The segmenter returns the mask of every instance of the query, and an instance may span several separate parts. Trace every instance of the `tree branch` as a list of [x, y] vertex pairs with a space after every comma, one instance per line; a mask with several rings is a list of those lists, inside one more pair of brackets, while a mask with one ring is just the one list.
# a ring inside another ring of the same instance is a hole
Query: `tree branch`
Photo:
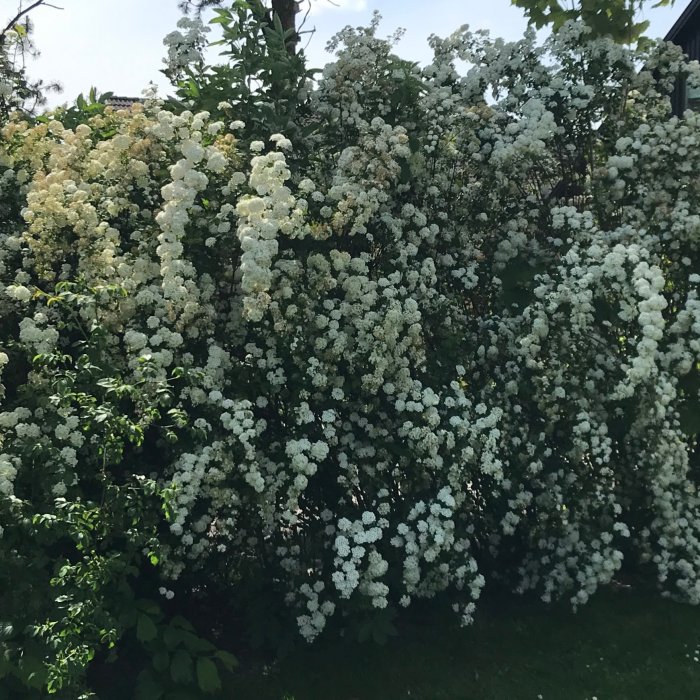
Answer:
[[33, 10], [42, 5], [46, 4], [46, 0], [36, 0], [36, 1], [24, 9], [20, 8], [15, 16], [10, 21], [0, 33], [0, 48], [4, 45], [7, 33], [26, 15]]

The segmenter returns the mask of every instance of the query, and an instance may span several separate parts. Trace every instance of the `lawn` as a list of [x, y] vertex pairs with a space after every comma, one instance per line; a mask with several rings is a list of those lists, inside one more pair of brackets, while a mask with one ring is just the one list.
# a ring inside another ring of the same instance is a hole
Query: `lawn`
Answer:
[[245, 662], [229, 695], [234, 700], [537, 700], [690, 700], [700, 697], [700, 610], [636, 591], [619, 589], [602, 592], [575, 615], [570, 609], [527, 603], [519, 599], [489, 600], [483, 605], [472, 628], [459, 629], [448, 616], [430, 609], [399, 623], [399, 635], [383, 646], [328, 640], [298, 650], [270, 667]]

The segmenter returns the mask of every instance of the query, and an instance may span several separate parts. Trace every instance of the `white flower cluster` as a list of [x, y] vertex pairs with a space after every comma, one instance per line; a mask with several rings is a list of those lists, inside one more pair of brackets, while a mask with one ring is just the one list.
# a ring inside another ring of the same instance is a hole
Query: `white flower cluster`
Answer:
[[[251, 321], [260, 321], [269, 303], [268, 291], [272, 283], [272, 262], [278, 251], [277, 234], [292, 235], [303, 219], [303, 210], [295, 209], [296, 202], [285, 182], [291, 176], [282, 152], [272, 152], [266, 155], [253, 157], [250, 185], [258, 196], [241, 197], [237, 205], [237, 213], [239, 217], [238, 235], [242, 252], [240, 265], [242, 289], [244, 293], [244, 316]], [[261, 142], [253, 142], [250, 149], [254, 152], [260, 151], [265, 145]], [[277, 142], [278, 148], [282, 148], [286, 140], [281, 137]]]
[[206, 45], [206, 34], [211, 30], [198, 18], [183, 17], [177, 22], [178, 29], [168, 34], [163, 40], [167, 50], [167, 58], [163, 61], [166, 65], [166, 74], [174, 78], [180, 77], [184, 68], [194, 64], [200, 64], [204, 62], [203, 51]]
[[[433, 38], [434, 62], [421, 71], [397, 59], [373, 25], [365, 30], [344, 30], [335, 43], [339, 57], [308, 92], [308, 127], [294, 144], [282, 134], [260, 134], [250, 143], [236, 140], [243, 127], [230, 104], [219, 105], [227, 120], [195, 109], [176, 115], [156, 107], [106, 112], [71, 130], [56, 120], [31, 125], [15, 120], [4, 126], [0, 143], [0, 195], [19, 202], [0, 233], [0, 344], [15, 339], [28, 355], [72, 350], [84, 339], [70, 336], [60, 308], [35, 291], [74, 277], [127, 290], [126, 297], [85, 308], [80, 328], [100, 330], [110, 367], [129, 384], [180, 375], [167, 402], [174, 421], [163, 436], [148, 430], [148, 471], [173, 493], [163, 569], [169, 578], [225, 560], [227, 582], [256, 564], [280, 587], [306, 639], [317, 638], [332, 616], [359, 609], [375, 611], [438, 595], [448, 597], [467, 624], [486, 581], [499, 576], [517, 591], [536, 589], [546, 601], [565, 596], [578, 606], [612, 578], [630, 555], [654, 566], [664, 590], [700, 603], [700, 500], [697, 479], [700, 366], [700, 184], [700, 116], [669, 117], [670, 91], [679, 70], [700, 81], [700, 68], [683, 63], [677, 49], [659, 45], [639, 55], [568, 24], [542, 48], [531, 34], [513, 45], [461, 30], [445, 40]], [[94, 442], [81, 439], [75, 415], [45, 402], [28, 408], [24, 396], [52, 396], [45, 374], [28, 371], [11, 352], [4, 361], [25, 386], [0, 415], [0, 492], [11, 494], [28, 442], [47, 444], [53, 470], [47, 480], [54, 497], [80, 485], [79, 467]], [[170, 40], [174, 58], [198, 45], [198, 25]]]
[[0, 454], [0, 493], [5, 497], [13, 495], [13, 482], [17, 473], [17, 469], [9, 454]]

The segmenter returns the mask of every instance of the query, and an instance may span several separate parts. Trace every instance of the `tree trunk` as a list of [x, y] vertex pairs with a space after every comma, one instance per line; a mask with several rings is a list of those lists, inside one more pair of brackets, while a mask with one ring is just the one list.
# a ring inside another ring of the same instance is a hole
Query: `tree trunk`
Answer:
[[[274, 17], [278, 16], [284, 30], [294, 30], [286, 44], [289, 54], [295, 54], [299, 36], [296, 32], [296, 16], [300, 9], [300, 3], [296, 0], [271, 0], [271, 9], [268, 9], [268, 0], [249, 0], [251, 5], [262, 10], [268, 19], [269, 24], [273, 21]], [[196, 12], [200, 13], [207, 8], [223, 5], [223, 0], [182, 0], [179, 5], [181, 10], [188, 13], [194, 7]], [[47, 0], [41, 0], [42, 4]]]
[[273, 17], [278, 16], [282, 26], [285, 31], [290, 30], [294, 30], [287, 43], [287, 48], [290, 54], [295, 54], [296, 50], [296, 45], [300, 39], [296, 31], [296, 15], [299, 11], [299, 3], [295, 0], [272, 0], [272, 9]]

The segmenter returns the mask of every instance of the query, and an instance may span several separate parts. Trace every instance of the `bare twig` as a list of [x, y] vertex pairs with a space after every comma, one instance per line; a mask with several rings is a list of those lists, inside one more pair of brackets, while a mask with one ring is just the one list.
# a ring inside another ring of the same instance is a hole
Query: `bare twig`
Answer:
[[15, 16], [14, 16], [0, 33], [0, 46], [3, 45], [7, 34], [22, 18], [24, 16], [41, 5], [44, 4], [45, 0], [37, 0], [32, 4], [25, 8], [20, 8]]
[[307, 7], [302, 20], [299, 24], [297, 31], [297, 33], [301, 33], [306, 23], [310, 13], [311, 9], [311, 4], [312, 0], [308, 0]]
[[300, 24], [297, 30], [297, 34], [300, 39], [302, 34], [309, 34], [309, 38], [305, 45], [303, 48], [305, 51], [308, 47], [312, 38], [316, 31], [315, 27], [308, 30], [304, 30], [304, 26], [305, 26], [309, 16], [311, 9], [311, 4], [314, 0], [308, 0], [306, 11]]
[[20, 7], [16, 15], [14, 16], [0, 33], [0, 47], [4, 45], [7, 33], [25, 16], [33, 10], [40, 6], [47, 6], [56, 9], [63, 9], [63, 8], [50, 4], [44, 0], [37, 0], [25, 8]]

